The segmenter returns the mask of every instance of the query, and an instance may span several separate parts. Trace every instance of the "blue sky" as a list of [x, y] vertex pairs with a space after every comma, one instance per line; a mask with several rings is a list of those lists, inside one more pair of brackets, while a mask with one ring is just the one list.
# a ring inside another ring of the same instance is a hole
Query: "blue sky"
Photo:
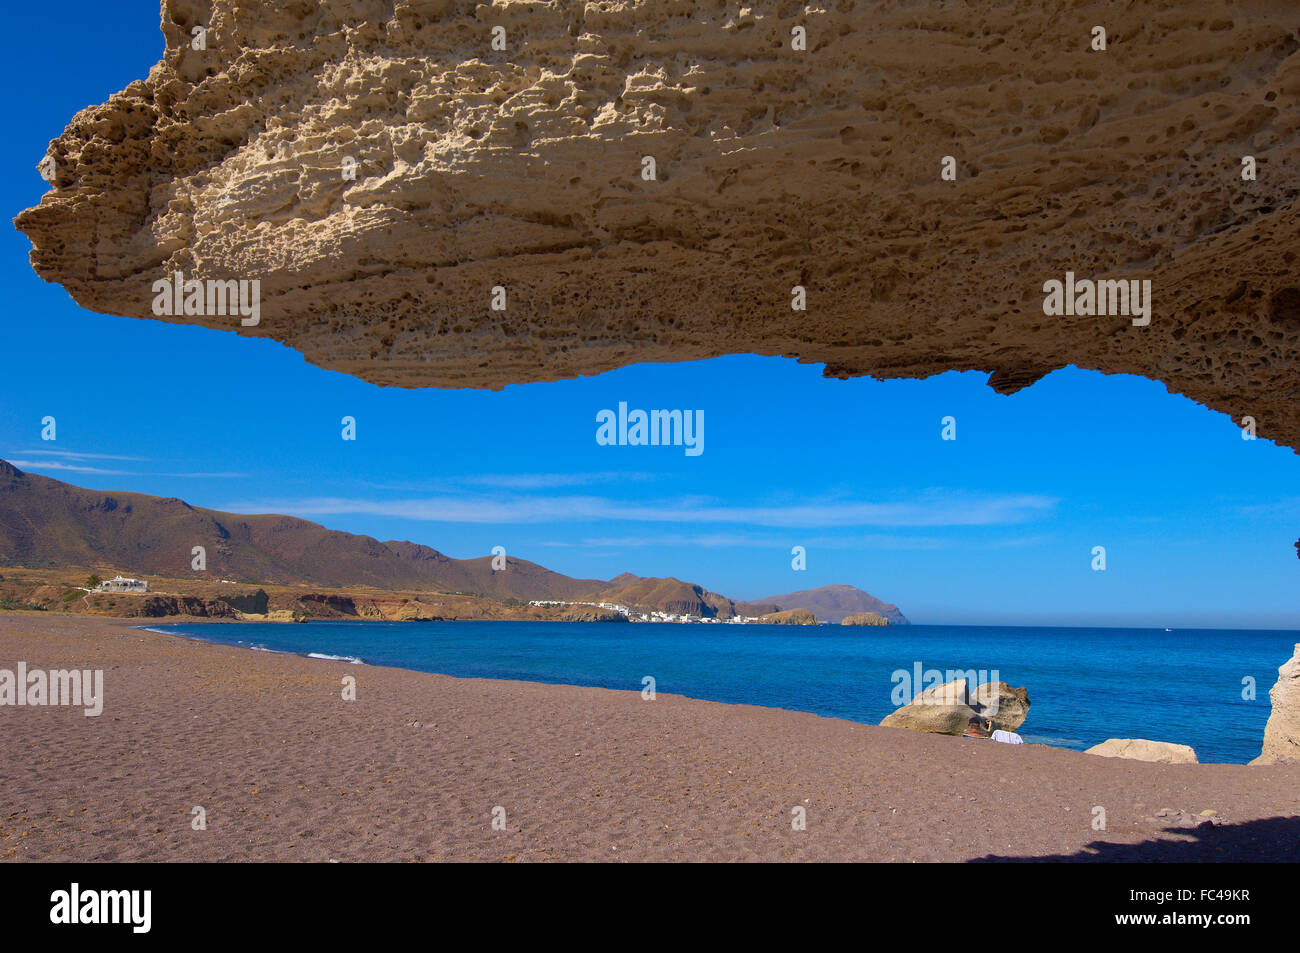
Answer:
[[[27, 239], [11, 227], [0, 230], [0, 271], [11, 294], [1, 319], [6, 358], [0, 390], [0, 455], [23, 468], [83, 486], [181, 497], [197, 505], [248, 512], [285, 512], [382, 539], [412, 539], [458, 557], [487, 555], [493, 546], [575, 576], [608, 578], [622, 571], [683, 578], [740, 599], [835, 583], [851, 583], [895, 604], [917, 623], [1295, 627], [1300, 615], [1300, 565], [1291, 544], [1300, 534], [1300, 457], [1265, 440], [1243, 441], [1231, 420], [1141, 379], [1066, 369], [1011, 397], [995, 395], [981, 373], [949, 373], [924, 381], [824, 380], [820, 366], [742, 355], [679, 365], [640, 365], [585, 379], [478, 392], [381, 388], [307, 365], [295, 351], [238, 334], [92, 314], [30, 271]], [[72, 53], [80, 69], [52, 69], [40, 44], [15, 45], [48, 29], [46, 12], [15, 10], [3, 67], [13, 90], [9, 146], [0, 155], [0, 184], [8, 216], [38, 202], [46, 187], [34, 167], [73, 113], [144, 76], [162, 49], [156, 2], [133, 3], [105, 18], [102, 6], [78, 3], [60, 11], [63, 22], [96, 23], [93, 52]], [[680, 447], [597, 446], [596, 413], [623, 400], [632, 408], [704, 410], [705, 453], [689, 458]], [[944, 415], [957, 418], [957, 441], [939, 439]], [[57, 418], [57, 440], [41, 441], [41, 418]], [[1091, 549], [1106, 546], [1107, 571], [1093, 572]], [[357, 441], [340, 439], [345, 414], [357, 419]], [[807, 570], [791, 569], [791, 547], [807, 550]]]

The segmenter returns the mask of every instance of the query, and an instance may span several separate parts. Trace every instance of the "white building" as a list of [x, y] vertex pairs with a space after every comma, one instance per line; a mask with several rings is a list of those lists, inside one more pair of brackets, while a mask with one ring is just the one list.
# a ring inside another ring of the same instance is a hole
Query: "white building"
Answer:
[[119, 575], [109, 580], [104, 580], [97, 586], [96, 591], [109, 592], [148, 592], [148, 583], [137, 579], [124, 577]]

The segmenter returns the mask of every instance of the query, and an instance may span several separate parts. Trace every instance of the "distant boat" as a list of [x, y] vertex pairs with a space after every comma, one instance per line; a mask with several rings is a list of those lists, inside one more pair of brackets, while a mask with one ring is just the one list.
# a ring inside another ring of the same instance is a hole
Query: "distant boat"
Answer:
[[1164, 631], [1167, 632], [1171, 632], [1174, 631], [1170, 628], [1165, 628]]

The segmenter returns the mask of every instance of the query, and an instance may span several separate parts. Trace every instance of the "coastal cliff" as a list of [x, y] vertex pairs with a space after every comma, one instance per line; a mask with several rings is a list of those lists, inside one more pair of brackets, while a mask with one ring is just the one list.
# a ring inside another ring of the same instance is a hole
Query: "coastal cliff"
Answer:
[[1266, 725], [1261, 754], [1249, 763], [1256, 765], [1300, 763], [1300, 643], [1297, 643], [1292, 657], [1279, 668], [1277, 681], [1270, 693], [1272, 711]]

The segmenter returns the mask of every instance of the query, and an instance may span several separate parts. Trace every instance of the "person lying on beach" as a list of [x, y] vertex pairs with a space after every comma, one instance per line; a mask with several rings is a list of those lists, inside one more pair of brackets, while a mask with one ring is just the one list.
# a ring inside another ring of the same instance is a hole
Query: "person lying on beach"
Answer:
[[975, 717], [971, 717], [968, 722], [967, 728], [961, 737], [968, 738], [972, 738], [987, 739], [991, 738], [991, 733], [984, 728], [979, 719]]

